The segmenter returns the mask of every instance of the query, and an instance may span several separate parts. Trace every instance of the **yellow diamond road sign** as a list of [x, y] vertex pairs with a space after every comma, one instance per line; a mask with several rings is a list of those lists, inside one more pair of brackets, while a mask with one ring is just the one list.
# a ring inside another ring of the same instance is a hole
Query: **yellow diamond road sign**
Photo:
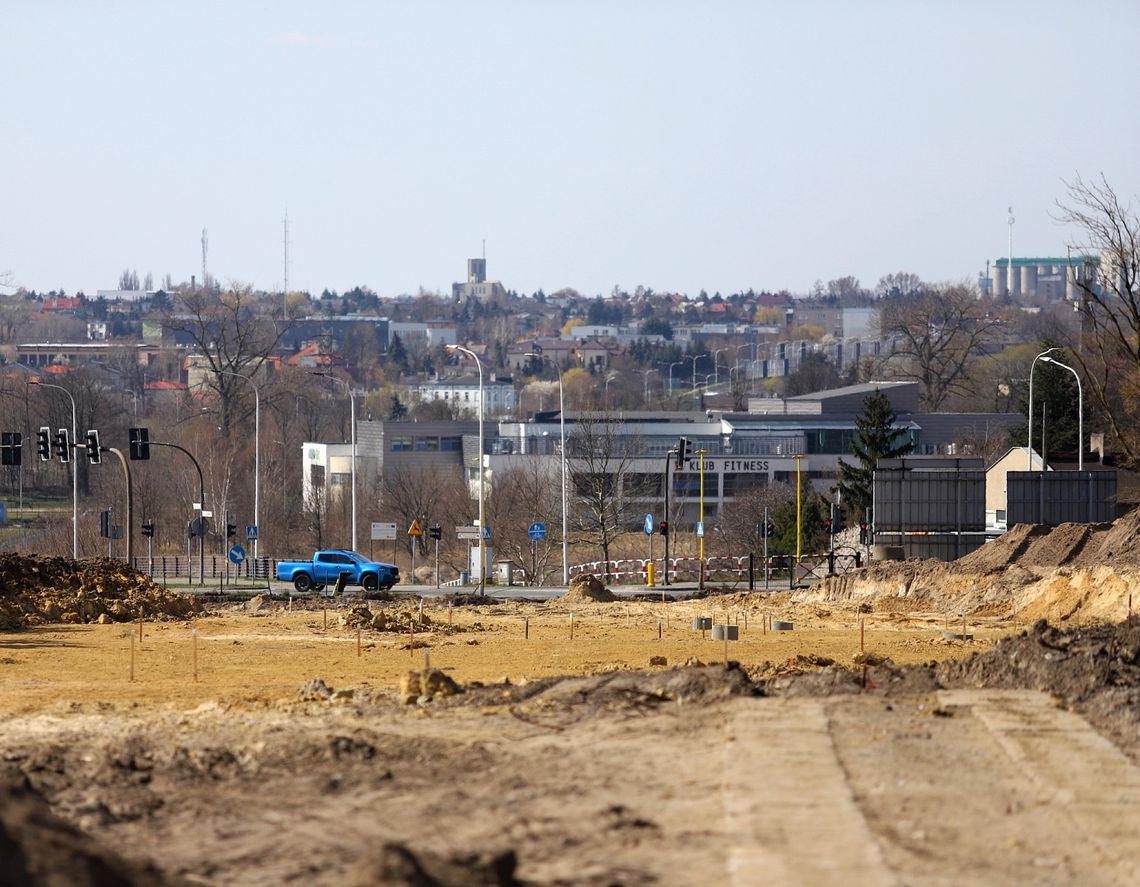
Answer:
[[423, 529], [418, 519], [414, 519], [407, 532], [408, 536], [422, 536], [424, 533]]

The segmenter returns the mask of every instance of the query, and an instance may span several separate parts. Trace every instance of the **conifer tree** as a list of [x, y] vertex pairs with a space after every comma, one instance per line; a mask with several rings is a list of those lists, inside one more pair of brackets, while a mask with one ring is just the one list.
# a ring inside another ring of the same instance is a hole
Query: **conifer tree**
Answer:
[[852, 464], [839, 459], [839, 488], [844, 506], [856, 520], [861, 520], [873, 502], [872, 481], [876, 463], [881, 459], [899, 458], [909, 453], [914, 446], [905, 431], [895, 427], [897, 417], [886, 395], [877, 389], [864, 399], [862, 411], [855, 419], [855, 430], [850, 448], [858, 463]]

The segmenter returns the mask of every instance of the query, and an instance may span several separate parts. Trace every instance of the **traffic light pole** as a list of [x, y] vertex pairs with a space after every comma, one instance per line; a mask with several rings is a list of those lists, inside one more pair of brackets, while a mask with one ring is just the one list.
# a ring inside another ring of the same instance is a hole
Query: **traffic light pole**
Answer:
[[[205, 511], [204, 478], [199, 463], [190, 451], [177, 444], [150, 441], [151, 446], [167, 447], [179, 450], [188, 456], [193, 463], [197, 471], [199, 479], [201, 511]], [[204, 531], [199, 537], [199, 585], [203, 585], [204, 565]], [[204, 530], [204, 525], [199, 526]]]
[[670, 554], [669, 531], [669, 504], [671, 480], [669, 467], [671, 460], [676, 455], [676, 450], [668, 450], [665, 459], [664, 482], [664, 508], [663, 523], [665, 527], [664, 538], [664, 549], [662, 574], [664, 587], [669, 585], [669, 558]]
[[127, 552], [126, 557], [128, 565], [133, 566], [134, 541], [133, 532], [133, 491], [131, 477], [128, 462], [121, 451], [113, 447], [104, 449], [117, 457], [123, 468], [126, 486], [126, 524], [125, 531], [127, 542]]

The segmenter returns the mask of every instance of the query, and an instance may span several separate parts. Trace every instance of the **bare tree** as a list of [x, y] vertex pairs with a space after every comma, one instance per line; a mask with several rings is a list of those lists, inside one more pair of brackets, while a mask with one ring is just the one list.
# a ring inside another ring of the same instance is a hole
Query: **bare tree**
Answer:
[[880, 332], [883, 338], [894, 340], [894, 350], [883, 359], [883, 367], [897, 378], [915, 380], [921, 384], [920, 399], [928, 410], [937, 411], [952, 393], [969, 393], [969, 369], [979, 348], [991, 340], [999, 320], [988, 315], [985, 306], [965, 284], [927, 288], [916, 295], [884, 297], [880, 312]]
[[602, 561], [609, 562], [611, 546], [633, 521], [632, 502], [640, 493], [633, 486], [629, 471], [639, 449], [639, 441], [619, 433], [625, 424], [619, 419], [602, 414], [586, 414], [577, 419], [567, 441], [569, 471], [574, 492], [573, 514], [574, 524], [584, 542], [601, 547]]
[[1067, 201], [1059, 204], [1060, 220], [1077, 229], [1072, 251], [1086, 260], [1074, 275], [1081, 299], [1077, 306], [1082, 322], [1080, 346], [1073, 355], [1093, 404], [1131, 465], [1140, 461], [1140, 220], [1130, 205], [1124, 205], [1103, 176], [1090, 184], [1077, 177], [1068, 187]]
[[[795, 494], [794, 488], [786, 484], [779, 483], [760, 485], [739, 493], [723, 510], [717, 517], [718, 536], [722, 537], [729, 551], [761, 553], [763, 549], [763, 529], [765, 517], [774, 522], [777, 514], [787, 502], [794, 502]], [[776, 537], [769, 539], [769, 553], [778, 553]]]
[[496, 473], [485, 510], [488, 525], [493, 527], [496, 558], [509, 560], [524, 569], [532, 585], [543, 579], [556, 560], [560, 561], [560, 536], [550, 531], [542, 541], [535, 543], [529, 537], [529, 526], [537, 521], [552, 529], [560, 516], [560, 487], [558, 483], [560, 462], [532, 455], [519, 457], [506, 471]]
[[205, 289], [179, 293], [175, 312], [165, 318], [164, 324], [169, 331], [186, 336], [205, 361], [207, 369], [206, 385], [218, 396], [221, 416], [221, 434], [228, 437], [236, 406], [244, 398], [248, 399], [248, 385], [236, 376], [252, 376], [275, 350], [291, 326], [288, 318], [278, 323], [261, 311], [249, 286], [234, 284], [226, 291], [220, 293]]

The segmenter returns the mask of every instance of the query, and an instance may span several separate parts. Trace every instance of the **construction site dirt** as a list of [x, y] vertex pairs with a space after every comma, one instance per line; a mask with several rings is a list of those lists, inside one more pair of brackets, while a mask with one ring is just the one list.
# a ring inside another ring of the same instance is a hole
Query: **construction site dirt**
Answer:
[[0, 595], [0, 854], [5, 882], [20, 884], [373, 885], [1135, 884], [1140, 875], [1140, 626], [1129, 619], [1131, 594], [1140, 595], [1136, 514], [1101, 527], [1017, 528], [959, 563], [884, 562], [804, 590], [767, 594], [734, 591], [653, 603], [579, 593], [544, 603], [459, 598], [289, 602], [268, 597], [204, 608], [101, 562], [78, 579], [63, 561], [20, 583], [9, 572]]

